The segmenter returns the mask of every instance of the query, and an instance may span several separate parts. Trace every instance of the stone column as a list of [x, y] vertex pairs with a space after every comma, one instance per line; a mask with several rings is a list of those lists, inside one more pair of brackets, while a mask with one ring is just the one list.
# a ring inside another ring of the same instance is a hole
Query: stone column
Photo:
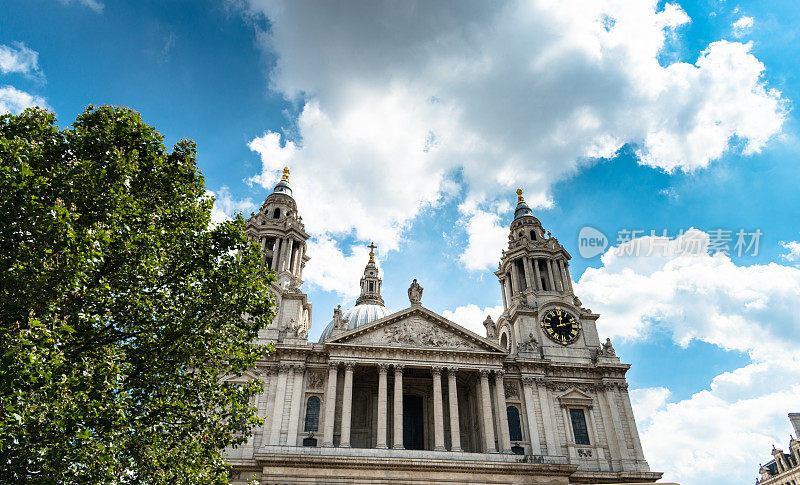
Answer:
[[393, 423], [394, 427], [393, 434], [393, 449], [404, 449], [403, 442], [403, 387], [402, 378], [404, 366], [401, 364], [394, 364], [394, 394], [393, 398], [394, 402], [393, 417]]
[[462, 451], [460, 444], [460, 432], [459, 415], [456, 377], [457, 377], [458, 368], [454, 367], [450, 367], [447, 369], [448, 377], [448, 397], [450, 420], [451, 444], [451, 451], [458, 452]]
[[542, 285], [542, 283], [540, 271], [538, 261], [537, 259], [532, 259], [532, 264], [534, 268], [534, 272], [536, 280], [536, 288], [541, 291], [545, 290], [544, 289]]
[[559, 274], [561, 279], [562, 285], [562, 292], [565, 293], [567, 292], [569, 288], [566, 279], [566, 273], [564, 264], [564, 260], [560, 259], [558, 261], [559, 270]]
[[382, 363], [378, 365], [379, 375], [378, 398], [377, 423], [377, 433], [376, 448], [387, 449], [387, 443], [387, 380], [388, 364]]
[[274, 414], [271, 425], [269, 444], [274, 445], [279, 445], [284, 405], [287, 380], [287, 376], [291, 367], [282, 364], [279, 369], [278, 380], [273, 408], [273, 414]]
[[495, 378], [495, 382], [497, 413], [499, 419], [500, 435], [500, 445], [502, 453], [511, 453], [511, 446], [509, 434], [509, 429], [506, 406], [504, 382], [504, 371], [500, 370], [496, 370], [494, 374]]
[[569, 271], [569, 263], [566, 261], [564, 261], [564, 265], [565, 275], [568, 286], [570, 292], [574, 292], [572, 284], [571, 277]]
[[275, 242], [273, 246], [273, 253], [271, 267], [273, 271], [278, 272], [277, 263], [278, 263], [280, 246], [281, 238], [276, 238]]
[[494, 426], [491, 409], [491, 399], [488, 379], [489, 371], [483, 368], [480, 372], [481, 409], [483, 418], [484, 438], [485, 451], [488, 453], [493, 453], [497, 452], [495, 442]]
[[512, 297], [517, 294], [521, 293], [521, 287], [522, 289], [521, 281], [517, 267], [516, 260], [511, 260], [509, 264], [511, 265], [511, 274], [512, 278], [511, 291]]
[[324, 417], [323, 440], [322, 447], [333, 447], [334, 424], [335, 416], [336, 394], [338, 375], [338, 362], [330, 362], [328, 375], [327, 388], [325, 394], [325, 412]]
[[441, 376], [442, 368], [438, 366], [433, 366], [431, 369], [433, 380], [433, 391], [434, 421], [434, 435], [435, 451], [446, 451], [444, 444], [443, 411], [443, 397], [441, 381]]
[[303, 397], [304, 377], [305, 373], [302, 366], [298, 366], [294, 374], [293, 391], [292, 399], [289, 416], [290, 416], [286, 446], [297, 446], [297, 441], [299, 421], [300, 409], [304, 401]]
[[342, 420], [341, 427], [341, 436], [340, 447], [346, 448], [350, 447], [351, 416], [352, 412], [352, 390], [353, 372], [355, 364], [352, 362], [345, 362], [345, 377], [343, 391]]
[[525, 404], [528, 427], [528, 433], [531, 446], [531, 454], [543, 454], [540, 445], [540, 440], [538, 432], [538, 422], [536, 416], [533, 389], [534, 383], [534, 379], [530, 377], [523, 377], [523, 395], [525, 400]]
[[535, 288], [532, 282], [532, 274], [530, 270], [530, 260], [528, 256], [524, 256], [522, 260], [523, 262], [523, 268], [524, 270], [526, 283], [528, 288], [533, 289]]
[[508, 310], [508, 304], [506, 296], [505, 283], [505, 279], [501, 279], [500, 281], [501, 287], [501, 296], [505, 312], [506, 311]]
[[284, 256], [282, 264], [282, 269], [289, 271], [291, 270], [290, 265], [291, 267], [291, 255], [292, 255], [294, 239], [291, 237], [287, 237], [287, 242], [286, 249], [284, 252]]
[[547, 452], [548, 455], [559, 455], [560, 453], [555, 435], [555, 424], [552, 415], [552, 408], [549, 393], [544, 382], [540, 382], [537, 386], [542, 414]]
[[551, 259], [546, 260], [547, 264], [548, 274], [549, 275], [550, 283], [552, 288], [551, 291], [559, 291], [558, 287], [556, 286], [556, 282], [554, 276], [553, 268]]

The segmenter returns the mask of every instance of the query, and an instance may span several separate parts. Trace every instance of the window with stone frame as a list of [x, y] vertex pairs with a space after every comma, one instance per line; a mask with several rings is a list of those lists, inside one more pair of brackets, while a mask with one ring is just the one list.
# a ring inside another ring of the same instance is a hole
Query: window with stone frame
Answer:
[[306, 432], [317, 432], [318, 430], [320, 407], [320, 399], [316, 396], [310, 396], [307, 401], [304, 430]]
[[507, 417], [509, 429], [509, 433], [510, 441], [514, 442], [523, 440], [522, 433], [519, 409], [515, 406], [507, 406]]
[[573, 432], [575, 443], [578, 445], [590, 445], [589, 434], [585, 414], [583, 409], [570, 408], [569, 411]]

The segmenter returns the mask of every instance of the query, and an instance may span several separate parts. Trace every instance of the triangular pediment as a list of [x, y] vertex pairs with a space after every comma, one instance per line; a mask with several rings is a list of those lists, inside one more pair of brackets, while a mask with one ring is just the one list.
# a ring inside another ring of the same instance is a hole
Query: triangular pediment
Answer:
[[456, 350], [479, 351], [505, 354], [504, 350], [497, 344], [472, 332], [461, 326], [421, 306], [413, 306], [357, 328], [348, 331], [326, 341], [326, 343], [370, 346], [427, 348], [441, 350]]
[[571, 405], [577, 405], [588, 406], [593, 404], [593, 397], [574, 387], [557, 396], [558, 401], [562, 404]]

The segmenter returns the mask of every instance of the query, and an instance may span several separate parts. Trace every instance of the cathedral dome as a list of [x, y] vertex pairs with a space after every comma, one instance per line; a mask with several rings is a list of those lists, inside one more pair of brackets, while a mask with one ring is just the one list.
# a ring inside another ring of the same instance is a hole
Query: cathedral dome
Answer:
[[[383, 305], [371, 304], [358, 304], [342, 313], [342, 318], [348, 320], [347, 330], [353, 329], [384, 317], [391, 313]], [[334, 321], [332, 319], [322, 333], [318, 342], [323, 342], [331, 336], [334, 328]]]

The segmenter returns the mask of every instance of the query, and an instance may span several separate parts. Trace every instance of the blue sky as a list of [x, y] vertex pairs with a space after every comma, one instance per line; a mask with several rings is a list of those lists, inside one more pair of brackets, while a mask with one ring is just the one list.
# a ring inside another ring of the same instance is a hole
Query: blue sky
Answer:
[[[600, 335], [611, 337], [623, 361], [634, 364], [628, 375], [647, 457], [653, 468], [682, 483], [730, 483], [753, 479], [773, 443], [784, 446], [790, 431], [786, 413], [800, 411], [800, 319], [794, 310], [800, 290], [798, 122], [793, 108], [800, 96], [796, 67], [800, 13], [793, 2], [595, 2], [576, 6], [419, 3], [320, 5], [263, 1], [170, 1], [29, 0], [5, 3], [0, 29], [0, 109], [15, 112], [33, 103], [50, 107], [65, 126], [89, 104], [125, 105], [136, 109], [172, 143], [182, 138], [194, 138], [208, 189], [216, 193], [218, 214], [252, 210], [268, 195], [284, 164], [292, 166], [292, 184], [311, 239], [305, 287], [314, 306], [311, 337], [316, 338], [330, 319], [335, 304], [352, 305], [370, 240], [375, 240], [384, 277], [384, 297], [390, 310], [404, 308], [408, 283], [416, 277], [425, 288], [424, 305], [478, 331], [487, 312], [496, 316], [500, 292], [492, 271], [498, 262], [518, 185], [522, 187], [538, 218], [572, 253], [571, 273], [583, 304], [600, 313]], [[664, 232], [672, 239], [692, 227], [703, 239], [717, 229], [762, 233], [757, 254], [625, 258], [613, 254], [620, 229]], [[581, 258], [577, 233], [586, 225], [604, 232], [612, 246], [603, 257]]]

